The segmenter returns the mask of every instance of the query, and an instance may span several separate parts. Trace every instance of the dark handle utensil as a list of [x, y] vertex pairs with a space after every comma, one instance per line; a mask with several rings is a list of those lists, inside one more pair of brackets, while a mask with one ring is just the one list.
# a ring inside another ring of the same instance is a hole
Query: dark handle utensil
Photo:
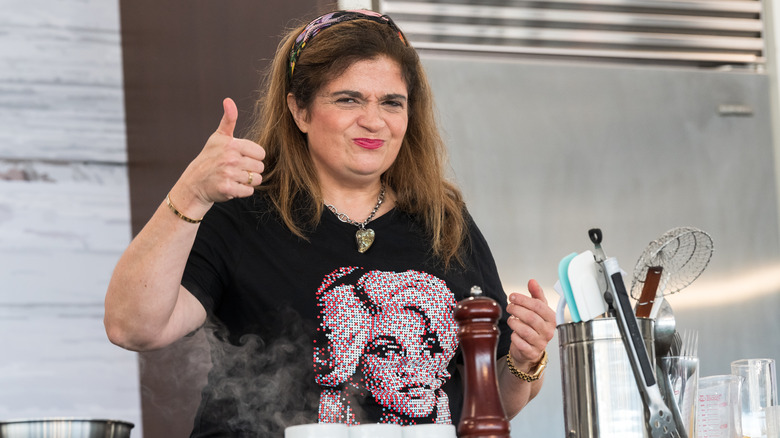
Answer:
[[648, 268], [642, 291], [639, 299], [637, 302], [635, 310], [636, 316], [645, 318], [650, 317], [652, 308], [653, 306], [663, 270], [662, 266], [654, 266]]

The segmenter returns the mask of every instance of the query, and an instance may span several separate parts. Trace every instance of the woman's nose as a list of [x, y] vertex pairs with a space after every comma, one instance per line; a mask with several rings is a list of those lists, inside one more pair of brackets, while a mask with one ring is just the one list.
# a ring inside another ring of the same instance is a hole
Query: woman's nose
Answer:
[[438, 369], [434, 362], [420, 358], [406, 358], [401, 363], [401, 369], [403, 373], [409, 376], [428, 378], [434, 377], [437, 373]]
[[365, 106], [358, 120], [359, 125], [371, 131], [376, 131], [385, 126], [385, 122], [379, 104], [372, 103]]

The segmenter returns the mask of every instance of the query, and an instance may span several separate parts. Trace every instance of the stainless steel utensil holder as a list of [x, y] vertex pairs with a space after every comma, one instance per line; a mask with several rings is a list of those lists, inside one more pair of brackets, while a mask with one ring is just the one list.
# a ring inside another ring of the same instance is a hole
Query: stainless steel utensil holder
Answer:
[[[645, 411], [636, 381], [615, 318], [599, 318], [585, 322], [561, 324], [557, 327], [558, 332], [566, 434], [566, 438], [648, 438], [645, 422]], [[637, 320], [651, 363], [655, 363], [654, 337], [653, 333], [654, 323], [653, 319], [639, 318]]]

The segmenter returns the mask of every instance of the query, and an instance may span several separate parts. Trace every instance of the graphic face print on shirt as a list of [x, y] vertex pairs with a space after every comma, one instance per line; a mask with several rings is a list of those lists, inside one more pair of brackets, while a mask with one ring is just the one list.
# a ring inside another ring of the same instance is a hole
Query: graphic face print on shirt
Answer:
[[372, 397], [383, 413], [371, 422], [390, 422], [402, 424], [413, 424], [422, 419], [442, 423], [451, 422], [448, 400], [441, 386], [450, 377], [447, 367], [458, 346], [457, 329], [453, 314], [456, 303], [453, 294], [440, 278], [418, 271], [395, 272], [367, 271], [354, 267], [346, 267], [335, 271], [326, 277], [317, 292], [319, 312], [319, 329], [324, 335], [317, 339], [327, 345], [314, 345], [314, 362], [316, 380], [323, 388], [320, 401], [320, 422], [359, 423], [361, 415], [355, 401]]

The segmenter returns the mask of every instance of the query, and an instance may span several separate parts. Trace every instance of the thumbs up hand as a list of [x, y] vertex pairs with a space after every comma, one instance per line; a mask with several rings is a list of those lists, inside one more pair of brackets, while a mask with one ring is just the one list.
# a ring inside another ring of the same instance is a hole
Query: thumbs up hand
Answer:
[[223, 116], [215, 132], [210, 136], [201, 152], [188, 166], [172, 190], [170, 196], [175, 199], [175, 205], [192, 217], [201, 217], [216, 202], [221, 202], [235, 198], [252, 196], [255, 187], [261, 183], [264, 166], [265, 150], [255, 142], [245, 139], [238, 139], [233, 136], [238, 116], [238, 111], [233, 99], [227, 98], [223, 102]]
[[549, 307], [543, 290], [536, 280], [529, 280], [528, 285], [529, 296], [517, 293], [510, 294], [507, 309], [509, 315], [508, 324], [513, 329], [510, 351], [517, 366], [524, 370], [532, 364], [538, 361], [555, 332], [555, 312]]

